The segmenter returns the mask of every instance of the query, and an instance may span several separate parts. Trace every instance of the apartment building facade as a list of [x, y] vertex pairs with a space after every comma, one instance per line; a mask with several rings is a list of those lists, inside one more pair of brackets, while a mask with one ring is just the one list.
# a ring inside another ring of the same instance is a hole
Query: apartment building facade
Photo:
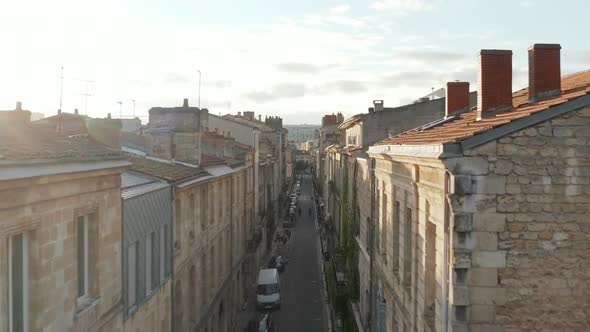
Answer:
[[30, 123], [30, 112], [23, 110], [18, 102], [16, 111], [0, 112], [0, 165], [0, 247], [0, 255], [0, 331], [7, 331], [116, 331], [122, 328], [121, 313], [123, 309], [120, 248], [122, 237], [120, 175], [130, 166], [119, 151], [108, 148], [87, 135], [70, 136], [49, 125]]
[[512, 52], [508, 50], [482, 50], [479, 55], [479, 78], [478, 107], [470, 108], [468, 101], [469, 87], [467, 82], [452, 82], [447, 85], [446, 116], [440, 120], [385, 140], [369, 149], [369, 154], [375, 161], [375, 238], [382, 241], [375, 245], [375, 269], [380, 272], [376, 285], [374, 305], [384, 307], [385, 317], [379, 317], [388, 331], [521, 331], [528, 330], [583, 331], [588, 327], [587, 271], [579, 267], [588, 265], [587, 251], [590, 235], [586, 222], [588, 212], [588, 133], [590, 126], [590, 76], [588, 71], [560, 77], [560, 45], [536, 44], [529, 48], [529, 87], [512, 93]]

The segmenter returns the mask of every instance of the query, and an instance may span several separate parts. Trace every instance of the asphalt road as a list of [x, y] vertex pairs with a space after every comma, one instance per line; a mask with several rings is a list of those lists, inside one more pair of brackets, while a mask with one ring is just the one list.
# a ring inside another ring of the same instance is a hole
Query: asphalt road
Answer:
[[[281, 292], [282, 302], [281, 309], [273, 313], [276, 326], [276, 332], [304, 332], [326, 331], [326, 326], [323, 302], [321, 296], [321, 287], [322, 283], [318, 261], [318, 232], [316, 228], [314, 207], [312, 177], [303, 175], [301, 183], [301, 194], [299, 198], [299, 203], [302, 212], [294, 228], [291, 228], [291, 237], [288, 250], [288, 256], [289, 262], [281, 276]], [[312, 208], [312, 213], [310, 218], [308, 208]]]

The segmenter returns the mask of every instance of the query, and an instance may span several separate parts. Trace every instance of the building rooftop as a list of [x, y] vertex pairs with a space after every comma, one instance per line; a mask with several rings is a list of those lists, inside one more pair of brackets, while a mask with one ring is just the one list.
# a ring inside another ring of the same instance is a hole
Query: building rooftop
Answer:
[[538, 102], [529, 102], [528, 87], [512, 93], [513, 107], [507, 110], [499, 112], [483, 119], [477, 120], [477, 107], [472, 108], [467, 112], [436, 121], [389, 138], [374, 145], [423, 145], [453, 143], [458, 142], [508, 124], [512, 122], [569, 102], [590, 94], [590, 70], [564, 76], [561, 80], [561, 94]]
[[210, 175], [205, 170], [199, 167], [192, 167], [176, 163], [171, 161], [157, 160], [156, 158], [144, 157], [127, 154], [128, 160], [132, 163], [131, 170], [135, 172], [159, 178], [171, 182], [176, 182], [199, 178]]
[[274, 129], [264, 124], [263, 122], [255, 120], [249, 120], [242, 117], [237, 116], [229, 114], [227, 114], [222, 116], [223, 119], [225, 119], [236, 122], [237, 123], [251, 127], [261, 131], [262, 132], [272, 132], [275, 130]]
[[33, 123], [13, 123], [8, 116], [0, 122], [0, 163], [4, 165], [8, 164], [35, 163], [54, 163], [88, 161], [101, 161], [107, 159], [123, 159], [120, 150], [109, 148], [84, 134], [76, 135], [70, 135], [59, 133], [51, 126]]

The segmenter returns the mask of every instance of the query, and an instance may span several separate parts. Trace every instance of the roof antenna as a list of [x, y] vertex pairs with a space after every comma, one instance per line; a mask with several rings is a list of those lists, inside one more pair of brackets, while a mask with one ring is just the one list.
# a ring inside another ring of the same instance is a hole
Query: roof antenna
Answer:
[[60, 85], [60, 99], [59, 108], [59, 112], [60, 114], [62, 109], [63, 91], [63, 83], [64, 75], [63, 77], [64, 68], [62, 64], [61, 68]]

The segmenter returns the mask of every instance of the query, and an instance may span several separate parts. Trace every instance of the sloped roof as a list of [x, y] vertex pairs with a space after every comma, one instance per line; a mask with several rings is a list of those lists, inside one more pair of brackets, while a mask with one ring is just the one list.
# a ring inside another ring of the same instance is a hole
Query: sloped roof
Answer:
[[562, 91], [561, 95], [550, 98], [537, 102], [529, 103], [528, 94], [528, 88], [521, 89], [513, 93], [513, 107], [477, 121], [477, 109], [473, 108], [469, 111], [445, 120], [440, 120], [415, 129], [410, 130], [387, 139], [374, 145], [423, 145], [455, 143], [486, 132], [512, 122], [566, 103], [590, 94], [590, 70], [561, 77], [561, 85]]
[[221, 158], [215, 157], [217, 156], [202, 153], [201, 156], [201, 158], [200, 165], [205, 166], [220, 164], [224, 164], [225, 162], [225, 160]]
[[56, 163], [86, 161], [93, 161], [113, 159], [122, 159], [123, 157], [119, 150], [109, 148], [93, 139], [87, 135], [75, 135], [75, 136], [58, 133], [50, 126], [41, 124], [29, 123], [25, 124], [23, 123], [16, 125], [7, 120], [0, 123], [0, 163], [5, 164], [36, 163]]
[[227, 114], [222, 116], [223, 119], [225, 119], [259, 130], [262, 132], [272, 132], [275, 130], [274, 129], [264, 124], [263, 122], [255, 120], [253, 121], [248, 120], [242, 117], [235, 116], [230, 114]]
[[150, 158], [143, 157], [127, 154], [128, 160], [132, 163], [131, 170], [135, 172], [147, 175], [152, 176], [172, 182], [176, 182], [203, 177], [209, 175], [203, 168], [191, 167], [172, 162], [164, 161], [160, 161]]

